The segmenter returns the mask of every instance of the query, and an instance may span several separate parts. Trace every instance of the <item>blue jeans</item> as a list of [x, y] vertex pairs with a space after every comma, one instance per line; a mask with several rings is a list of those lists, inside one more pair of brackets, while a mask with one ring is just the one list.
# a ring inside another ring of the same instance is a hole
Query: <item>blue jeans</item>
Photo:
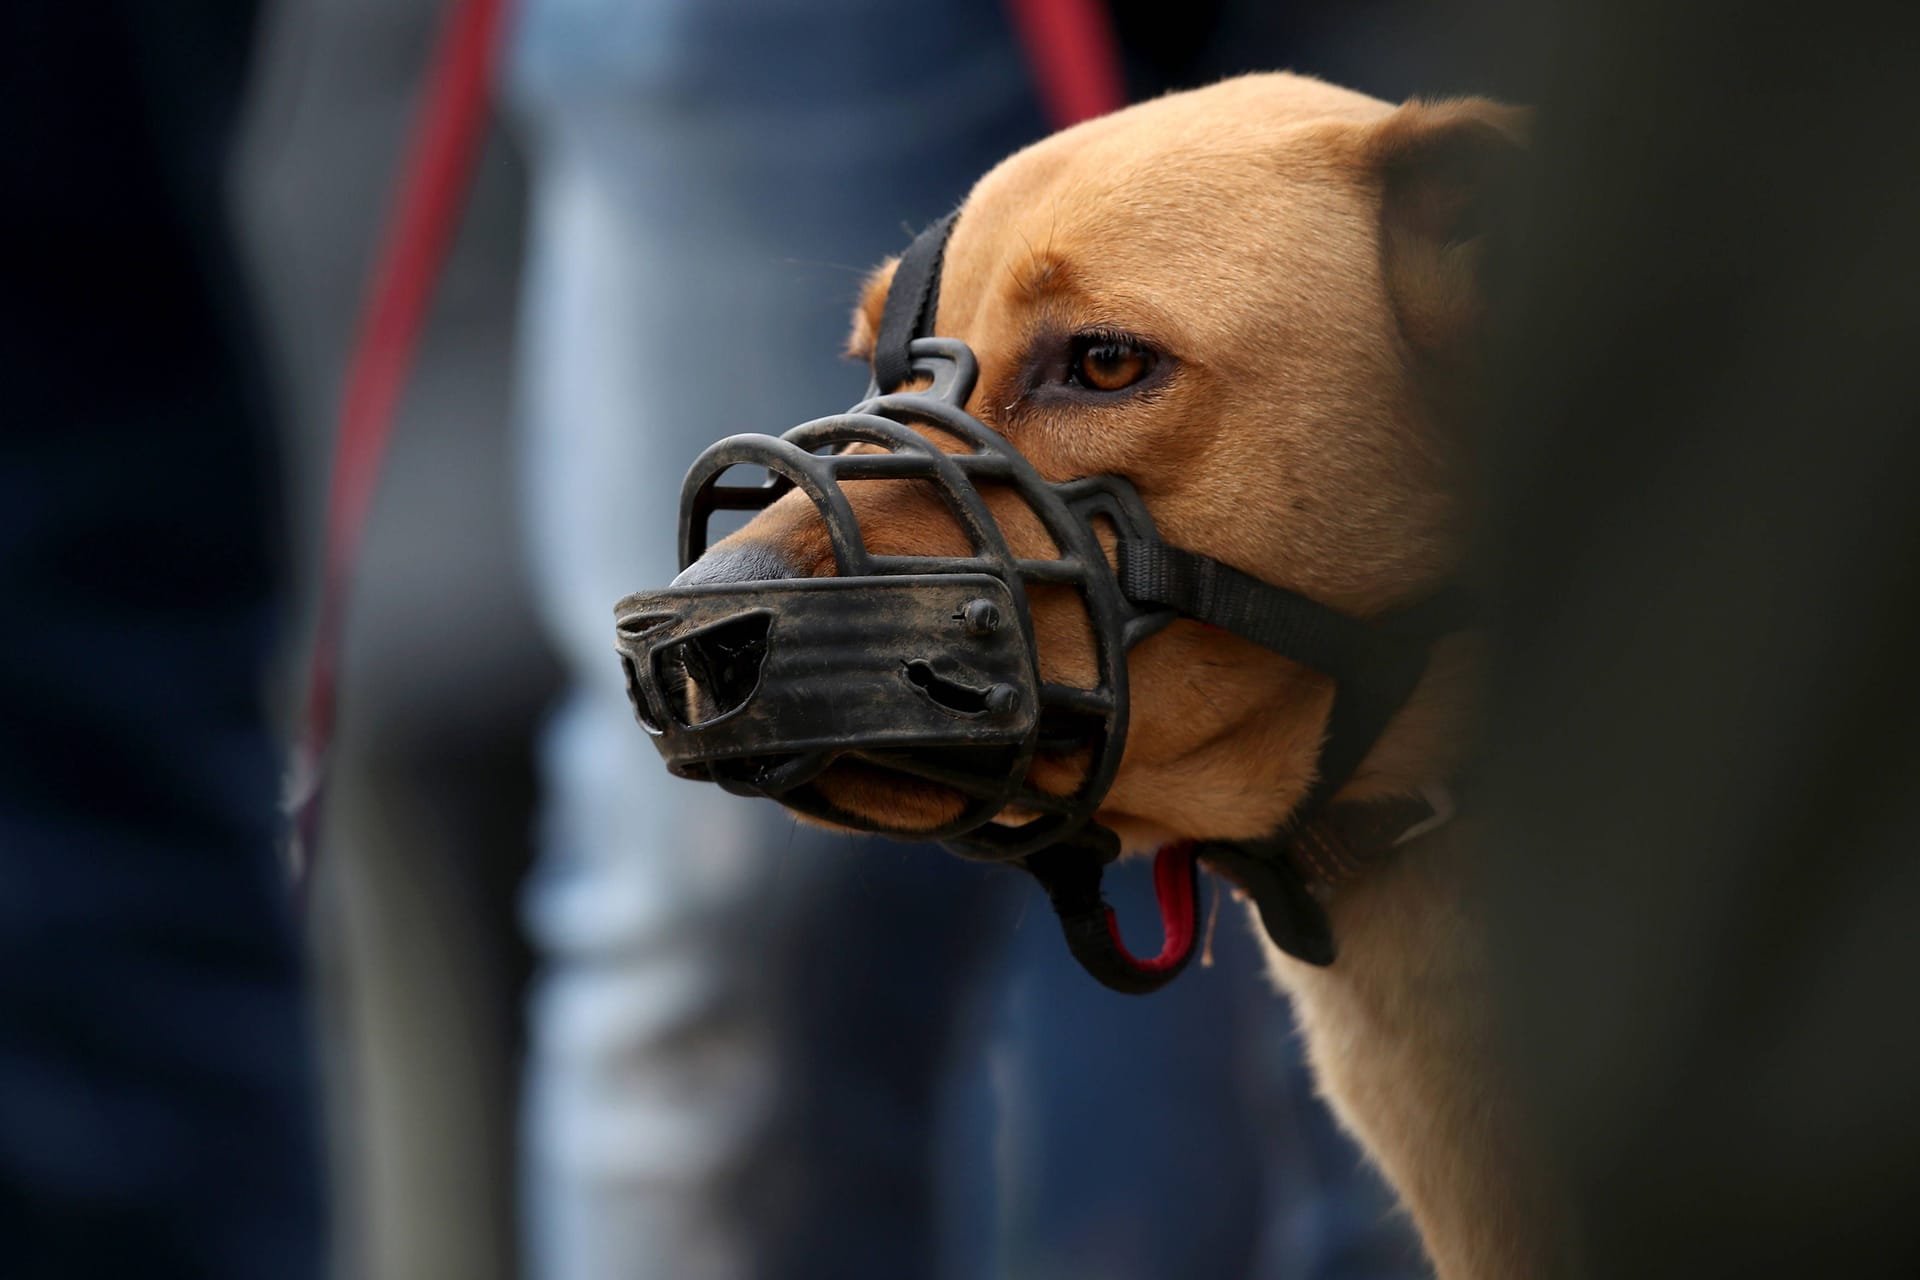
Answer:
[[[574, 684], [545, 741], [547, 805], [541, 864], [526, 897], [527, 924], [545, 963], [533, 1001], [524, 1163], [531, 1273], [556, 1280], [643, 1276], [1246, 1276], [1258, 1243], [1263, 1156], [1219, 1079], [1217, 1008], [1255, 994], [1241, 1025], [1286, 1023], [1250, 957], [1227, 979], [1142, 1003], [1109, 996], [1071, 966], [1040, 896], [1017, 873], [968, 865], [935, 851], [807, 832], [775, 809], [670, 778], [628, 712], [611, 646], [613, 601], [671, 579], [679, 477], [702, 446], [734, 430], [778, 431], [856, 400], [866, 373], [835, 358], [863, 272], [964, 196], [973, 179], [1042, 130], [1023, 65], [996, 1], [526, 0], [509, 73], [535, 180], [523, 336], [523, 440], [532, 581]], [[1085, 1129], [1135, 1136], [1126, 1160], [1085, 1141]], [[1105, 1235], [1122, 1244], [1091, 1273], [1078, 1241]], [[1114, 1069], [1089, 1081], [1080, 1064], [1105, 1052]], [[1154, 1111], [1178, 1101], [1179, 1124]]]

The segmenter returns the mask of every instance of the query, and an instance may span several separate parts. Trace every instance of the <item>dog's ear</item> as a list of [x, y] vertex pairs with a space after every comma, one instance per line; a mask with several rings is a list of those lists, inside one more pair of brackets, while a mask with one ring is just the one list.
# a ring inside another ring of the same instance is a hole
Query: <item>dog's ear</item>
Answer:
[[1410, 101], [1368, 129], [1365, 157], [1377, 176], [1381, 198], [1381, 250], [1385, 283], [1405, 339], [1420, 357], [1446, 366], [1472, 360], [1480, 339], [1482, 237], [1494, 205], [1510, 184], [1524, 158], [1528, 112], [1484, 99], [1471, 98], [1436, 102]]
[[845, 351], [847, 358], [870, 364], [887, 297], [899, 262], [898, 257], [890, 257], [881, 263], [867, 278], [862, 287], [860, 300], [856, 305]]

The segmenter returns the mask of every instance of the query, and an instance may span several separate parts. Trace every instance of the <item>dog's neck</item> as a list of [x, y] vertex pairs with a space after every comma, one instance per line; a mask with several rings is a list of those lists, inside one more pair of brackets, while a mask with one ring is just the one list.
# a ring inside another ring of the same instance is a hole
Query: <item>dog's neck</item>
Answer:
[[[1436, 652], [1426, 679], [1360, 771], [1356, 786], [1328, 809], [1377, 814], [1344, 849], [1315, 842], [1301, 852], [1300, 863], [1325, 865], [1320, 894], [1341, 954], [1323, 970], [1269, 951], [1274, 975], [1292, 996], [1322, 1090], [1406, 1202], [1442, 1280], [1513, 1280], [1550, 1273], [1551, 1203], [1543, 1179], [1534, 1176], [1512, 1090], [1504, 1086], [1492, 1002], [1494, 980], [1483, 958], [1471, 856], [1478, 846], [1478, 824], [1470, 802], [1456, 815], [1442, 779], [1459, 778], [1473, 727], [1479, 645], [1461, 636]], [[1423, 807], [1449, 819], [1422, 825]]]
[[1344, 1123], [1371, 1153], [1410, 1211], [1442, 1280], [1515, 1280], [1553, 1273], [1546, 1260], [1553, 1240], [1549, 1198], [1525, 1148], [1526, 1125], [1515, 1112], [1514, 1093], [1502, 1083], [1489, 973], [1478, 940], [1466, 861], [1475, 842], [1475, 822], [1470, 814], [1401, 848], [1398, 855], [1341, 887], [1328, 904], [1341, 949], [1337, 963], [1322, 970], [1270, 952], [1274, 976], [1291, 995], [1322, 1090]]
[[[1514, 1093], [1502, 1084], [1491, 1000], [1494, 985], [1481, 948], [1470, 861], [1478, 839], [1472, 808], [1421, 829], [1419, 809], [1452, 807], [1437, 803], [1442, 779], [1457, 777], [1470, 728], [1477, 645], [1464, 636], [1437, 653], [1428, 678], [1363, 768], [1355, 786], [1328, 810], [1348, 809], [1362, 824], [1357, 848], [1313, 848], [1301, 857], [1319, 859], [1329, 873], [1318, 877], [1340, 956], [1330, 968], [1302, 964], [1270, 948], [1270, 968], [1293, 1000], [1322, 1089], [1342, 1119], [1375, 1158], [1414, 1217], [1442, 1280], [1510, 1280], [1552, 1273], [1546, 1258], [1554, 1238], [1547, 1193], [1523, 1145], [1527, 1127], [1514, 1113]], [[1428, 796], [1394, 811], [1394, 797]]]

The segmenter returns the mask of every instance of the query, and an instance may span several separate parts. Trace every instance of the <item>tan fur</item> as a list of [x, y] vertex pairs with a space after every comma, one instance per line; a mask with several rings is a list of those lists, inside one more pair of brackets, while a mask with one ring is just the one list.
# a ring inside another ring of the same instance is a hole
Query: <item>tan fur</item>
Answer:
[[[1012, 157], [983, 178], [967, 200], [947, 252], [936, 331], [970, 343], [983, 372], [969, 409], [1011, 439], [1050, 479], [1118, 472], [1138, 485], [1166, 539], [1364, 616], [1410, 600], [1454, 574], [1466, 532], [1460, 473], [1471, 433], [1477, 306], [1472, 218], [1480, 190], [1517, 144], [1521, 122], [1512, 110], [1476, 100], [1395, 107], [1303, 77], [1269, 74], [1172, 96], [1075, 127]], [[1342, 959], [1320, 971], [1274, 956], [1273, 971], [1297, 1003], [1323, 1090], [1402, 1194], [1446, 1280], [1538, 1275], [1546, 1228], [1489, 1044], [1484, 974], [1472, 947], [1456, 829], [1428, 839], [1373, 878], [1341, 893], [1330, 906]], [[1133, 724], [1122, 769], [1100, 815], [1135, 850], [1182, 838], [1248, 838], [1276, 828], [1312, 782], [1330, 689], [1320, 677], [1224, 633], [1181, 622], [1132, 654]], [[1471, 735], [1472, 643], [1444, 645], [1421, 688], [1343, 795], [1399, 793], [1452, 776]], [[1099, 326], [1146, 337], [1178, 362], [1151, 393], [1094, 404], [1036, 400], [1021, 373], [1045, 344]], [[925, 492], [877, 481], [850, 493], [871, 546], [883, 551], [962, 550], [959, 532]], [[1085, 678], [1092, 653], [1084, 619], [1070, 598], [1034, 602], [1041, 665], [1051, 679]], [[736, 537], [775, 540], [816, 573], [832, 572], [825, 537], [809, 505], [797, 497], [776, 505]], [[839, 781], [841, 804], [931, 823], [945, 812], [939, 799], [850, 774]], [[851, 350], [868, 349], [892, 275], [891, 262], [874, 274], [855, 319]], [[1017, 551], [1043, 536], [1023, 507], [995, 502]], [[1077, 764], [1063, 760], [1047, 785], [1070, 786]]]

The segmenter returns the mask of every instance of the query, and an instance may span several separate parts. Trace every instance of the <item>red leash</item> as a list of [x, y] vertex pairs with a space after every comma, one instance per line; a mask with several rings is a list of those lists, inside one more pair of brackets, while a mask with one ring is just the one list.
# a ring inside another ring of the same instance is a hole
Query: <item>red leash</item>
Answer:
[[1142, 959], [1133, 955], [1124, 942], [1116, 914], [1110, 906], [1106, 911], [1105, 921], [1113, 947], [1123, 961], [1142, 974], [1157, 975], [1177, 971], [1183, 967], [1194, 945], [1198, 931], [1198, 906], [1194, 870], [1195, 846], [1193, 841], [1181, 841], [1161, 848], [1156, 854], [1153, 867], [1156, 897], [1162, 920], [1162, 948], [1154, 957]]
[[1007, 0], [1009, 13], [1033, 71], [1036, 87], [1050, 124], [1057, 130], [1118, 109], [1127, 104], [1119, 43], [1108, 8], [1099, 0]]
[[320, 603], [301, 728], [290, 787], [293, 874], [300, 885], [305, 883], [317, 850], [318, 824], [328, 759], [336, 726], [337, 683], [350, 589], [400, 396], [405, 388], [435, 284], [445, 262], [486, 129], [494, 64], [507, 5], [505, 0], [452, 0], [443, 18], [404, 164], [397, 198], [386, 229], [347, 372], [326, 511]]

